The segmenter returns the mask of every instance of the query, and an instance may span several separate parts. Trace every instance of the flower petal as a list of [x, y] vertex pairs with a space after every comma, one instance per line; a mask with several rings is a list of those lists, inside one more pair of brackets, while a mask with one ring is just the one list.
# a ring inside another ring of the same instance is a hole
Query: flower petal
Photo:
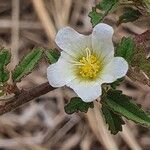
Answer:
[[67, 62], [67, 61], [60, 56], [59, 60], [54, 64], [50, 65], [47, 69], [47, 77], [50, 84], [51, 85], [54, 87], [60, 87], [65, 85], [76, 77], [74, 75], [73, 73], [72, 64]]
[[92, 85], [88, 84], [88, 85], [85, 84], [80, 82], [79, 80], [75, 79], [74, 80], [67, 84], [67, 86], [68, 86], [73, 89], [82, 100], [86, 102], [90, 102], [93, 101], [98, 98], [101, 94], [101, 85], [99, 84]]
[[91, 48], [92, 43], [91, 42], [91, 36], [87, 36], [80, 34], [74, 30], [75, 29], [69, 27], [65, 27], [65, 28], [60, 29], [57, 34], [56, 37], [55, 41], [58, 46], [67, 53], [73, 56], [76, 56], [76, 53], [78, 53], [87, 48]]
[[111, 54], [113, 57], [114, 53], [114, 46], [112, 40], [112, 38], [114, 31], [112, 27], [106, 24], [102, 23], [101, 23], [97, 25], [96, 25], [93, 30], [92, 35], [92, 46], [93, 50], [100, 54], [103, 57], [105, 57]]
[[120, 57], [114, 57], [111, 61], [111, 62], [106, 65], [102, 72], [101, 77], [100, 77], [104, 84], [105, 83], [109, 83], [113, 82], [119, 78], [120, 78], [126, 75], [126, 74], [128, 70], [128, 64], [124, 58]]

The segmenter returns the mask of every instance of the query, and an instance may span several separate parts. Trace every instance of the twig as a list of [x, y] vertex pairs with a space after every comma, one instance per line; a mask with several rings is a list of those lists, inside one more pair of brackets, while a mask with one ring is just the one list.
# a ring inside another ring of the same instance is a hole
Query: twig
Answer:
[[[28, 21], [23, 20], [19, 21], [19, 29], [35, 29], [33, 30], [38, 29], [42, 29], [42, 27], [40, 23], [36, 21], [37, 22], [29, 21], [31, 22]], [[9, 19], [0, 19], [0, 27], [3, 31], [3, 29], [12, 28], [13, 24], [13, 21]]]
[[12, 3], [12, 29], [11, 33], [12, 33], [11, 37], [11, 41], [12, 55], [12, 64], [11, 68], [13, 69], [15, 66], [19, 61], [18, 55], [19, 41], [19, 0], [13, 0]]
[[142, 149], [136, 139], [133, 133], [132, 134], [132, 130], [126, 125], [124, 126], [123, 127], [123, 132], [119, 134], [121, 135], [121, 136], [132, 150], [142, 150]]
[[111, 135], [110, 136], [108, 129], [107, 131], [106, 126], [103, 119], [101, 114], [99, 108], [100, 107], [96, 101], [94, 104], [94, 109], [92, 110], [90, 109], [87, 113], [87, 118], [91, 128], [97, 139], [104, 147], [107, 150], [118, 150], [118, 147]]
[[56, 30], [52, 21], [48, 13], [44, 4], [44, 1], [42, 0], [32, 0], [33, 4], [33, 5], [38, 16], [42, 24], [46, 34], [47, 34], [47, 36], [50, 42], [51, 40], [54, 41], [56, 32]]
[[5, 113], [9, 112], [17, 108], [34, 99], [35, 98], [36, 98], [49, 92], [50, 91], [54, 90], [56, 88], [51, 87], [47, 81], [46, 83], [44, 83], [38, 86], [33, 88], [28, 91], [24, 91], [20, 94], [19, 95], [12, 98], [8, 100], [1, 103], [0, 106], [0, 115], [4, 114]]

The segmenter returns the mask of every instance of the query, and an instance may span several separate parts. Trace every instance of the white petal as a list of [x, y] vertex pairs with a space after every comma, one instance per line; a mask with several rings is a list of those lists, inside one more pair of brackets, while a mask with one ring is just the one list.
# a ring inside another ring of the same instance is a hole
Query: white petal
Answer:
[[51, 86], [56, 87], [60, 87], [65, 85], [69, 82], [75, 78], [75, 77], [73, 73], [72, 64], [67, 62], [67, 61], [60, 56], [59, 61], [54, 64], [50, 65], [47, 69], [47, 77], [49, 82]]
[[87, 48], [87, 47], [91, 48], [92, 43], [91, 40], [91, 36], [87, 36], [80, 34], [73, 29], [69, 27], [65, 27], [65, 28], [60, 29], [57, 34], [56, 37], [55, 41], [58, 46], [67, 53], [73, 56], [76, 56], [76, 53], [78, 53]]
[[111, 62], [107, 64], [103, 70], [101, 76], [101, 80], [102, 78], [103, 83], [109, 83], [113, 82], [119, 78], [120, 78], [126, 75], [126, 74], [128, 70], [128, 64], [124, 58], [120, 57], [114, 57], [111, 61]]
[[105, 57], [111, 54], [113, 57], [114, 53], [114, 46], [112, 40], [112, 38], [114, 31], [112, 27], [106, 24], [102, 23], [101, 23], [97, 25], [96, 25], [93, 30], [92, 35], [92, 46], [93, 50], [100, 54], [103, 57]]
[[90, 84], [88, 85], [83, 83], [82, 81], [82, 84], [79, 80], [75, 79], [73, 80], [69, 83], [66, 85], [73, 89], [82, 100], [86, 102], [90, 102], [93, 101], [98, 98], [101, 94], [101, 86], [100, 84], [90, 85]]

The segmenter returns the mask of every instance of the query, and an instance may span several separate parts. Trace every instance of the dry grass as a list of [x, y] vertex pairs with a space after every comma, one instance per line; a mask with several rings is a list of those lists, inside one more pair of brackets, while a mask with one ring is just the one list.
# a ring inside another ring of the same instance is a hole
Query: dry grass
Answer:
[[[86, 114], [82, 113], [70, 115], [65, 114], [64, 109], [64, 105], [71, 97], [75, 95], [70, 89], [65, 88], [61, 88], [47, 94], [22, 107], [15, 111], [7, 114], [0, 117], [0, 149], [5, 150], [65, 150], [96, 150], [100, 149], [115, 150], [126, 150], [130, 149], [135, 150], [150, 150], [150, 130], [138, 126], [131, 122], [127, 121], [127, 125], [123, 127], [123, 132], [115, 136], [111, 135], [107, 130], [103, 118], [100, 114], [98, 104], [95, 104], [95, 108]], [[28, 1], [22, 0], [0, 0], [0, 42], [5, 46], [9, 48], [11, 47], [11, 51], [13, 55], [12, 64], [8, 67], [11, 69], [16, 65], [21, 57], [36, 45], [40, 45], [46, 48], [51, 48], [56, 46], [54, 42], [55, 35], [58, 29], [69, 24], [71, 26], [81, 33], [90, 33], [92, 28], [88, 14], [95, 2], [94, 0], [32, 0]], [[138, 103], [142, 105], [147, 111], [150, 107], [150, 91], [149, 87], [134, 83], [127, 79], [120, 87], [126, 94], [134, 97]], [[114, 37], [114, 43], [118, 42], [122, 36], [129, 35], [133, 36], [133, 35], [141, 33], [150, 27], [150, 23], [147, 18], [141, 25], [137, 24], [125, 24], [117, 28]], [[21, 82], [19, 86], [25, 89], [37, 84], [43, 83], [46, 79], [46, 68], [47, 66], [43, 60], [39, 65], [35, 71]], [[116, 28], [115, 24], [117, 16], [114, 14], [107, 17], [106, 22]]]

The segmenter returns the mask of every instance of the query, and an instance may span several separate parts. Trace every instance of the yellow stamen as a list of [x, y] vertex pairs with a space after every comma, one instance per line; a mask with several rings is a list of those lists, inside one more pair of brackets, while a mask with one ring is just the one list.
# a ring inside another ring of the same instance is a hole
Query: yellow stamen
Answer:
[[82, 64], [80, 65], [79, 65], [77, 71], [79, 76], [84, 79], [95, 79], [98, 75], [102, 68], [102, 64], [99, 57], [94, 54], [92, 54], [91, 50], [88, 48], [85, 49], [86, 53], [86, 56], [84, 56], [79, 60], [79, 64]]

